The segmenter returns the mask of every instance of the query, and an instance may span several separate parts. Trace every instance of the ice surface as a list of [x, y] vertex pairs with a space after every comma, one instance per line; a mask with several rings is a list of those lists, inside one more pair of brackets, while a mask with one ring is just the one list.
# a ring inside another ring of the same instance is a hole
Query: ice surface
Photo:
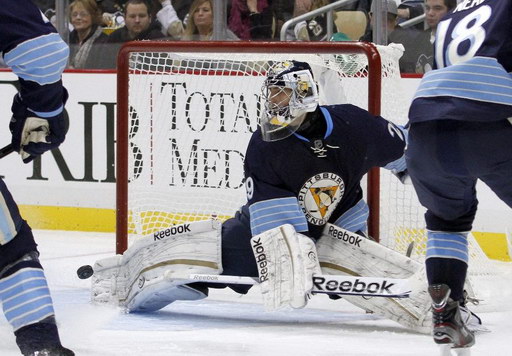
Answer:
[[[91, 305], [89, 301], [89, 280], [79, 280], [76, 276], [76, 269], [81, 265], [94, 263], [97, 259], [114, 255], [114, 234], [43, 231], [34, 231], [39, 244], [42, 260], [52, 292], [63, 344], [74, 350], [78, 356], [138, 355], [165, 356], [175, 355], [184, 356], [286, 356], [335, 356], [387, 356], [412, 355], [423, 356], [438, 355], [439, 351], [430, 336], [410, 332], [398, 324], [366, 313], [343, 300], [333, 301], [324, 296], [314, 296], [306, 309], [270, 313], [263, 311], [258, 290], [256, 286], [245, 296], [240, 296], [229, 290], [211, 290], [209, 298], [201, 301], [174, 303], [155, 313], [149, 314], [126, 314], [115, 308]], [[472, 307], [492, 332], [478, 335], [476, 344], [472, 349], [472, 355], [512, 356], [512, 312], [510, 306], [505, 305], [501, 312], [489, 312], [488, 308]], [[0, 356], [19, 355], [10, 327], [2, 315], [0, 321]], [[496, 284], [495, 289], [504, 288]]]

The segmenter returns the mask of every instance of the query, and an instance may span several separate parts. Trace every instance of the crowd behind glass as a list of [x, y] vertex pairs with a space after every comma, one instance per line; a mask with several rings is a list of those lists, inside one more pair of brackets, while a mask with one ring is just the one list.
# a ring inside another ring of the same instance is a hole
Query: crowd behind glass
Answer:
[[[132, 40], [183, 40], [206, 41], [219, 39], [233, 41], [281, 41], [345, 41], [362, 40], [386, 44], [394, 42], [403, 44], [405, 51], [400, 63], [401, 73], [424, 73], [432, 68], [432, 42], [437, 24], [444, 14], [456, 6], [458, 0], [347, 0], [333, 11], [332, 36], [327, 25], [327, 11], [286, 27], [284, 38], [280, 28], [289, 20], [339, 1], [333, 0], [74, 0], [66, 3], [65, 30], [60, 32], [70, 45], [71, 52], [68, 67], [74, 69], [114, 69], [118, 49], [124, 42]], [[55, 0], [33, 0], [54, 24], [58, 17]], [[222, 4], [221, 38], [214, 36], [214, 14], [219, 14], [214, 7], [214, 1]], [[342, 31], [351, 27], [351, 22], [359, 21], [356, 14], [363, 14], [364, 25], [360, 31]], [[384, 35], [382, 40], [376, 41], [376, 34]], [[381, 13], [380, 21], [376, 21], [379, 9]], [[341, 13], [350, 15], [341, 18]]]

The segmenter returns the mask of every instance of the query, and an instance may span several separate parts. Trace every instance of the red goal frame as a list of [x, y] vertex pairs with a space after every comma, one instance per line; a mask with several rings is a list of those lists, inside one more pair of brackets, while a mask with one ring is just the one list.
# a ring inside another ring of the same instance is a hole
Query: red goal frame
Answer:
[[[280, 53], [323, 54], [335, 53], [344, 54], [361, 54], [366, 55], [368, 62], [368, 111], [375, 115], [380, 115], [381, 109], [381, 58], [377, 49], [373, 44], [364, 42], [239, 42], [211, 41], [207, 42], [195, 41], [137, 41], [125, 43], [119, 51], [117, 61], [117, 92], [116, 181], [116, 253], [121, 254], [128, 248], [128, 124], [129, 108], [128, 101], [129, 79], [129, 58], [131, 53], [138, 52], [211, 53]], [[367, 188], [367, 200], [370, 210], [368, 225], [370, 236], [379, 240], [379, 218], [380, 202], [379, 198], [380, 180], [379, 168], [374, 168], [368, 175]]]

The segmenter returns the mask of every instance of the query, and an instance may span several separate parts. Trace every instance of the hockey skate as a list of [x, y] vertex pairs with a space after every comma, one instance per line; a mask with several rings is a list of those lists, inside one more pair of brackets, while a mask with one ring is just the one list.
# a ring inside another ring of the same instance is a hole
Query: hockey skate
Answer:
[[444, 284], [429, 285], [428, 291], [432, 299], [433, 319], [433, 337], [435, 342], [440, 345], [449, 346], [454, 349], [461, 348], [470, 348], [475, 342], [474, 333], [469, 330], [463, 320], [461, 315], [459, 303], [450, 299], [450, 288]]
[[61, 347], [47, 348], [29, 353], [23, 355], [32, 356], [75, 356], [74, 352], [64, 347], [60, 346]]

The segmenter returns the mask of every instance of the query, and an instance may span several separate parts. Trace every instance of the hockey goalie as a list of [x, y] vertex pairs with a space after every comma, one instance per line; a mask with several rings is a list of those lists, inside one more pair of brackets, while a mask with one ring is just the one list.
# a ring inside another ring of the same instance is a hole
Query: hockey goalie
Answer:
[[[213, 220], [173, 226], [137, 241], [122, 255], [99, 261], [94, 265], [92, 296], [96, 302], [114, 302], [132, 312], [157, 310], [176, 300], [197, 300], [207, 296], [209, 288], [226, 286], [239, 293], [246, 293], [253, 286], [245, 278], [258, 280], [266, 310], [274, 310], [282, 307], [303, 308], [313, 292], [334, 294], [364, 309], [393, 320], [412, 330], [430, 333], [431, 323], [429, 309], [432, 303], [421, 264], [366, 238], [368, 212], [360, 182], [371, 168], [380, 167], [391, 170], [401, 177], [407, 177], [404, 155], [407, 136], [406, 130], [351, 104], [319, 105], [319, 90], [309, 63], [285, 60], [274, 64], [269, 70], [262, 86], [263, 109], [259, 128], [252, 136], [245, 155], [244, 170], [247, 203], [230, 219], [221, 224]], [[213, 277], [198, 283], [189, 277], [195, 273]], [[348, 288], [364, 280], [366, 288]], [[221, 276], [235, 276], [228, 281]]]

